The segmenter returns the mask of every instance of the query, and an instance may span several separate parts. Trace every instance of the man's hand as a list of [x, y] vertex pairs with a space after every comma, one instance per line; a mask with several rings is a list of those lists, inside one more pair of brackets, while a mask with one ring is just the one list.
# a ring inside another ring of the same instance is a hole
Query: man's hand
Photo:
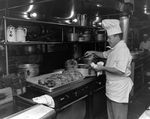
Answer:
[[104, 70], [104, 66], [100, 64], [95, 67], [93, 68], [98, 72], [103, 71]]
[[90, 56], [91, 55], [96, 54], [94, 52], [96, 51], [88, 51], [83, 55], [86, 57]]

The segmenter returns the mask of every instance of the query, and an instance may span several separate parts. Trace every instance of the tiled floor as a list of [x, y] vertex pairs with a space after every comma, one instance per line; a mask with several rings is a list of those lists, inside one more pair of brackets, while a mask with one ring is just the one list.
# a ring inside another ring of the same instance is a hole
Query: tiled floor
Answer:
[[150, 88], [149, 90], [150, 84], [145, 83], [142, 87], [142, 88], [139, 89], [136, 93], [131, 99], [129, 104], [128, 119], [138, 119], [140, 116], [144, 111], [146, 107], [146, 105], [149, 105], [150, 107]]
[[[126, 119], [138, 119], [142, 114], [145, 110], [147, 104], [148, 105], [150, 106], [150, 84], [146, 83], [141, 86], [143, 87], [141, 87], [136, 91], [134, 96], [131, 97], [129, 105], [128, 114], [128, 118]], [[107, 119], [106, 115], [102, 118], [103, 117], [99, 117], [96, 119]], [[149, 78], [150, 80], [150, 77]]]

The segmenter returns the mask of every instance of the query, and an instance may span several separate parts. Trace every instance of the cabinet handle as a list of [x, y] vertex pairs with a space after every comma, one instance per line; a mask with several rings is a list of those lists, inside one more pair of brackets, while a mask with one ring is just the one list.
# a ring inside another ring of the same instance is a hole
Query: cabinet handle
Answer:
[[89, 95], [86, 95], [82, 97], [66, 105], [59, 109], [58, 111], [60, 111], [68, 107], [81, 100], [87, 97]]
[[103, 83], [99, 82], [97, 82], [95, 83], [101, 85]]
[[61, 100], [59, 101], [63, 101], [65, 98], [63, 97], [59, 99]]

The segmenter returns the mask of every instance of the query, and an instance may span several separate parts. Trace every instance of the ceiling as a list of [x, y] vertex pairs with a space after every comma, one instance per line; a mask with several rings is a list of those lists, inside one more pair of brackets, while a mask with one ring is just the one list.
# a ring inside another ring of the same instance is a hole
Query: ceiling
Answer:
[[133, 19], [136, 20], [145, 21], [149, 20], [148, 17], [150, 13], [150, 0], [134, 0], [134, 9], [133, 16], [138, 19]]
[[[117, 0], [0, 0], [0, 14], [6, 14], [5, 9], [5, 7], [7, 7], [9, 12], [7, 12], [7, 16], [14, 17], [16, 17], [23, 18], [26, 11], [26, 13], [34, 12], [38, 13], [38, 19], [46, 20], [50, 20], [53, 17], [62, 18], [66, 18], [75, 17], [70, 15], [72, 15], [72, 12], [74, 12], [74, 15], [79, 14], [87, 14], [89, 18], [97, 15], [100, 16], [106, 16], [119, 15], [123, 13], [127, 13], [131, 12], [126, 8], [129, 7], [125, 5], [125, 4], [117, 2]], [[9, 1], [7, 5], [6, 2], [6, 1]]]
[[[102, 16], [104, 18], [115, 18], [126, 13], [131, 14], [128, 6], [131, 5], [123, 2], [127, 0], [0, 0], [0, 13], [1, 15], [5, 15], [7, 13], [8, 16], [13, 17], [21, 18], [25, 18], [25, 14], [27, 19], [28, 18], [29, 18], [28, 14], [25, 13], [32, 13], [34, 12], [38, 13], [38, 17], [37, 17], [33, 20], [41, 20], [52, 21], [58, 19], [67, 19], [73, 17], [78, 14], [87, 14], [92, 20], [92, 17], [98, 16]], [[135, 22], [135, 25], [140, 25], [140, 26], [144, 24], [149, 25], [149, 17], [148, 17], [150, 13], [150, 0], [134, 0], [134, 11], [130, 18], [131, 18], [131, 22]], [[5, 8], [7, 8], [8, 6], [8, 12], [5, 12]], [[75, 14], [71, 16], [72, 11]], [[98, 2], [100, 6], [96, 6]], [[9, 1], [8, 4], [7, 3], [6, 5], [7, 1]]]

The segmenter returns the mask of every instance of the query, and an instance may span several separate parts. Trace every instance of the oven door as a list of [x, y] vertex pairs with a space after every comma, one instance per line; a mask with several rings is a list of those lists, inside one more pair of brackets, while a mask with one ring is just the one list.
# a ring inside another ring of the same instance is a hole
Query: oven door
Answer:
[[57, 117], [57, 119], [84, 119], [84, 118], [86, 114], [86, 104], [85, 99], [82, 99], [78, 101], [73, 104], [72, 104], [69, 106], [65, 108], [58, 112]]
[[135, 71], [134, 80], [134, 88], [135, 94], [138, 90], [138, 88], [139, 90], [144, 82], [144, 78], [143, 69], [143, 64], [142, 64], [137, 67], [135, 67]]
[[57, 119], [84, 119], [86, 115], [87, 103], [88, 96], [89, 92], [89, 85], [84, 85], [86, 86], [83, 86], [79, 88], [72, 91], [68, 92], [67, 93], [55, 98], [53, 99], [55, 99], [56, 107]]
[[96, 82], [95, 80], [92, 85], [93, 85], [92, 88], [93, 86], [93, 90], [91, 102], [91, 108], [92, 116], [94, 119], [98, 117], [99, 117], [101, 118], [106, 116], [106, 102], [105, 87], [105, 78], [104, 76], [100, 76], [98, 80], [97, 78]]

